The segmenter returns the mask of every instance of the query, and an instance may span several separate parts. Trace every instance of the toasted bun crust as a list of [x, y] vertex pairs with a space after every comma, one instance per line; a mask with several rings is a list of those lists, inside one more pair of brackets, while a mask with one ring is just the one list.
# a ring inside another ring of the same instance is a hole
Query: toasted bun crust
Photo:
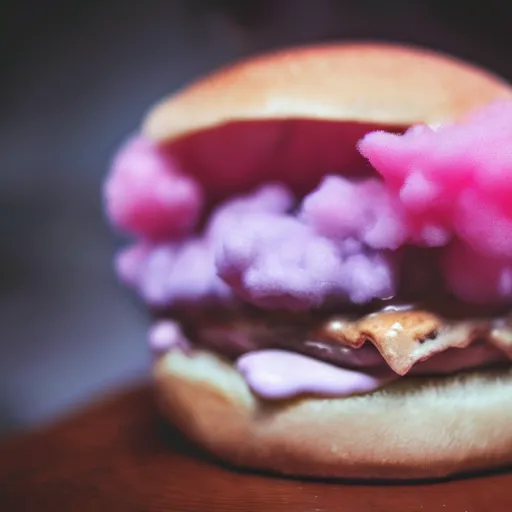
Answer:
[[310, 119], [381, 124], [387, 126], [408, 126], [419, 123], [438, 123], [452, 120], [495, 99], [512, 97], [510, 86], [498, 77], [482, 69], [451, 57], [427, 50], [390, 44], [374, 43], [347, 43], [296, 48], [241, 61], [199, 80], [161, 102], [149, 112], [143, 127], [144, 134], [155, 141], [171, 140], [235, 121], [289, 119]]
[[439, 478], [470, 471], [512, 464], [512, 369], [484, 373], [478, 372], [438, 379], [403, 379], [374, 393], [346, 398], [305, 398], [275, 403], [263, 401], [255, 396], [232, 365], [207, 352], [197, 352], [187, 355], [177, 350], [162, 357], [153, 368], [162, 412], [196, 443], [222, 459], [238, 466], [298, 476], [387, 479]]

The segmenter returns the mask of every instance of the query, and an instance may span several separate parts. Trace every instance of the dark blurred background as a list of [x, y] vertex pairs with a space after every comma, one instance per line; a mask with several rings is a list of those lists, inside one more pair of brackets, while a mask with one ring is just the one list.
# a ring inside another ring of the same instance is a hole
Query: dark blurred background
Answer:
[[125, 136], [135, 129], [147, 108], [160, 97], [202, 73], [238, 57], [271, 48], [313, 41], [365, 38], [411, 42], [444, 50], [484, 65], [512, 80], [510, 18], [504, 1], [489, 0], [465, 5], [461, 2], [390, 0], [178, 0], [135, 2], [112, 0], [94, 1], [20, 0], [3, 2], [0, 14], [1, 85], [0, 108], [0, 232], [0, 434], [44, 422], [102, 392], [147, 376], [148, 358], [145, 341], [147, 320], [135, 301], [116, 283], [110, 261], [117, 243], [102, 217], [100, 186], [112, 155]]

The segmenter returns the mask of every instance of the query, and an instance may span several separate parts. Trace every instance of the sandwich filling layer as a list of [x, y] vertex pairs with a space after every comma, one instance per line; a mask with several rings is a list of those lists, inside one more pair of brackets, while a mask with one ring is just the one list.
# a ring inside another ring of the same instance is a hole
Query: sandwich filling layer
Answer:
[[511, 364], [512, 334], [507, 315], [512, 297], [512, 129], [512, 102], [501, 102], [474, 114], [463, 123], [437, 127], [415, 126], [403, 134], [375, 131], [364, 136], [357, 147], [366, 160], [366, 168], [349, 176], [324, 172], [310, 193], [300, 195], [283, 181], [266, 182], [209, 207], [208, 194], [199, 177], [179, 168], [167, 151], [138, 136], [128, 141], [115, 160], [105, 188], [109, 216], [114, 225], [135, 236], [135, 243], [120, 253], [115, 263], [121, 280], [135, 289], [160, 320], [151, 333], [152, 345], [166, 350], [189, 347], [188, 338], [233, 360], [253, 391], [271, 399], [306, 393], [341, 395], [370, 391], [402, 375], [443, 374], [494, 364]]

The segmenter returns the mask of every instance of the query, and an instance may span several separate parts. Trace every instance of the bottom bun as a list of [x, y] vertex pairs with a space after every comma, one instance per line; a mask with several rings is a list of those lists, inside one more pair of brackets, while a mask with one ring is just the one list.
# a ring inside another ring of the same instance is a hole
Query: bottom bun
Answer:
[[344, 398], [307, 397], [284, 401], [265, 401], [254, 395], [234, 367], [212, 353], [197, 351], [190, 354], [174, 351], [161, 357], [154, 366], [154, 376], [160, 405], [164, 414], [192, 441], [221, 459], [237, 466], [296, 476], [377, 479], [411, 479], [434, 478], [504, 466], [512, 463], [512, 369], [470, 373], [441, 378], [405, 378], [372, 393]]

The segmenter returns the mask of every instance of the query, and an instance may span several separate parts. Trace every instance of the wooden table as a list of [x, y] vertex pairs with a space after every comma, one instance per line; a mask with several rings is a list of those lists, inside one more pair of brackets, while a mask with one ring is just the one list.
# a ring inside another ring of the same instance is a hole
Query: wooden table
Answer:
[[497, 475], [438, 484], [401, 486], [305, 482], [240, 473], [221, 466], [198, 453], [161, 421], [155, 409], [149, 387], [140, 387], [103, 400], [50, 427], [9, 441], [0, 448], [0, 510], [11, 512], [88, 511], [129, 512], [186, 511], [217, 512], [283, 511], [304, 512], [340, 511], [349, 512], [512, 512], [512, 474]]

